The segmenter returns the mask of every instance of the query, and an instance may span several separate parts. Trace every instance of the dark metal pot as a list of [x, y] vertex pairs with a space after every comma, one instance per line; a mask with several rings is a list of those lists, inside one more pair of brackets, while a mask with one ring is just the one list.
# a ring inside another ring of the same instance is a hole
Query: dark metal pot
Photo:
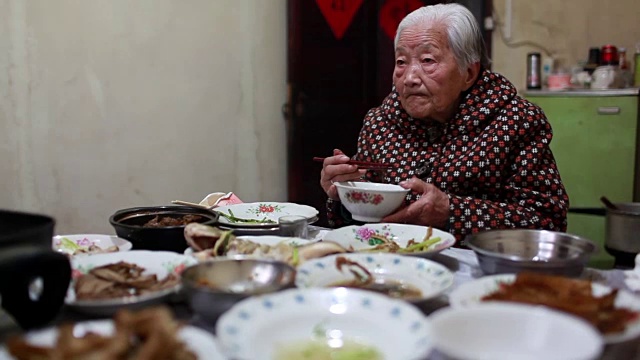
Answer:
[[629, 267], [633, 267], [636, 254], [640, 253], [640, 203], [636, 202], [628, 203], [616, 203], [612, 204], [618, 209], [606, 208], [589, 208], [569, 209], [570, 212], [601, 216], [605, 216], [605, 236], [604, 243], [606, 251], [616, 258], [616, 266]]
[[141, 250], [170, 251], [182, 253], [186, 250], [188, 246], [184, 236], [184, 229], [186, 225], [178, 226], [150, 227], [145, 227], [144, 224], [157, 216], [165, 216], [177, 218], [187, 215], [198, 215], [202, 217], [201, 223], [208, 225], [213, 225], [217, 224], [219, 214], [212, 211], [184, 206], [152, 206], [150, 207], [139, 207], [124, 209], [118, 211], [110, 217], [109, 222], [114, 228], [118, 236], [131, 241], [132, 245], [132, 249]]
[[71, 267], [68, 259], [65, 255], [53, 251], [51, 246], [55, 223], [54, 219], [47, 216], [12, 211], [0, 210], [0, 294], [2, 301], [2, 306], [22, 328], [38, 327], [47, 324], [56, 317], [63, 304], [71, 278]]
[[634, 254], [640, 253], [640, 203], [616, 203], [617, 210], [611, 209], [606, 210], [605, 244], [607, 248], [612, 250]]

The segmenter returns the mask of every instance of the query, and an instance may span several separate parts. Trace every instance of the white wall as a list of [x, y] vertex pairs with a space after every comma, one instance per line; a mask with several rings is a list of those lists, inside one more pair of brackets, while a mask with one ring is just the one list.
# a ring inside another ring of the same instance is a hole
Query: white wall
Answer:
[[245, 201], [286, 201], [286, 156], [285, 125], [280, 109], [286, 97], [286, 9], [284, 1], [230, 0], [0, 0], [0, 207], [47, 213], [57, 218], [57, 233], [89, 232], [114, 233], [107, 219], [114, 211], [125, 207], [164, 204], [176, 199], [198, 201], [212, 191], [234, 191]]

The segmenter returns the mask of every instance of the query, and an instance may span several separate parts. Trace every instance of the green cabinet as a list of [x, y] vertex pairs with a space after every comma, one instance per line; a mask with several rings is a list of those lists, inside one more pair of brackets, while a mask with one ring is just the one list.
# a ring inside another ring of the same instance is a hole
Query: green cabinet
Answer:
[[[619, 90], [564, 92], [531, 91], [524, 95], [527, 99], [543, 109], [553, 129], [553, 138], [551, 145], [562, 179], [570, 199], [570, 209], [596, 208], [601, 207], [600, 197], [604, 195], [614, 202], [627, 202], [638, 201], [636, 189], [638, 161], [637, 153], [639, 93], [638, 89], [623, 89]], [[590, 266], [601, 268], [610, 268], [613, 264], [613, 258], [604, 250], [605, 228], [605, 217], [569, 212], [568, 219], [568, 232], [586, 237], [599, 245], [599, 252], [592, 258]]]

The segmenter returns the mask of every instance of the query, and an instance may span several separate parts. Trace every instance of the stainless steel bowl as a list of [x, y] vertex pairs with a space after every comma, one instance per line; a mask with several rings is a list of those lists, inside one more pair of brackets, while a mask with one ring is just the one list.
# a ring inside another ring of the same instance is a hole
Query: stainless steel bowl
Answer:
[[510, 229], [506, 230], [491, 230], [480, 232], [470, 235], [467, 239], [467, 244], [476, 254], [480, 267], [485, 274], [514, 273], [525, 271], [576, 277], [581, 275], [589, 258], [596, 250], [596, 245], [592, 242], [581, 237], [569, 234], [543, 230]]
[[185, 269], [181, 275], [183, 290], [192, 309], [206, 321], [215, 322], [219, 316], [239, 301], [250, 296], [276, 292], [288, 288], [294, 287], [295, 277], [296, 272], [294, 268], [283, 262], [250, 258], [243, 256], [236, 256], [232, 258], [216, 259], [198, 264]]

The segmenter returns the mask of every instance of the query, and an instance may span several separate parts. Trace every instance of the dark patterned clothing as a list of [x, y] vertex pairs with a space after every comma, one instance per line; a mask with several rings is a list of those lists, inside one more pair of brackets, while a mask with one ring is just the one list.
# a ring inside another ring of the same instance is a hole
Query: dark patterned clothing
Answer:
[[[552, 139], [552, 130], [542, 110], [537, 106], [518, 96], [515, 87], [501, 75], [484, 70], [475, 84], [466, 92], [454, 118], [446, 124], [416, 120], [409, 116], [401, 106], [395, 88], [381, 106], [370, 110], [366, 115], [358, 142], [358, 150], [354, 158], [360, 160], [394, 164], [393, 169], [381, 172], [368, 171], [367, 180], [396, 184], [415, 175], [425, 181], [435, 185], [450, 197], [450, 218], [447, 230], [456, 236], [458, 246], [462, 246], [465, 235], [485, 229], [512, 228], [530, 228], [566, 231], [566, 215], [569, 201], [549, 145]], [[327, 207], [330, 224], [337, 227], [351, 223], [349, 212], [337, 201], [328, 200]], [[410, 192], [405, 200], [407, 204], [419, 199], [419, 194]]]

